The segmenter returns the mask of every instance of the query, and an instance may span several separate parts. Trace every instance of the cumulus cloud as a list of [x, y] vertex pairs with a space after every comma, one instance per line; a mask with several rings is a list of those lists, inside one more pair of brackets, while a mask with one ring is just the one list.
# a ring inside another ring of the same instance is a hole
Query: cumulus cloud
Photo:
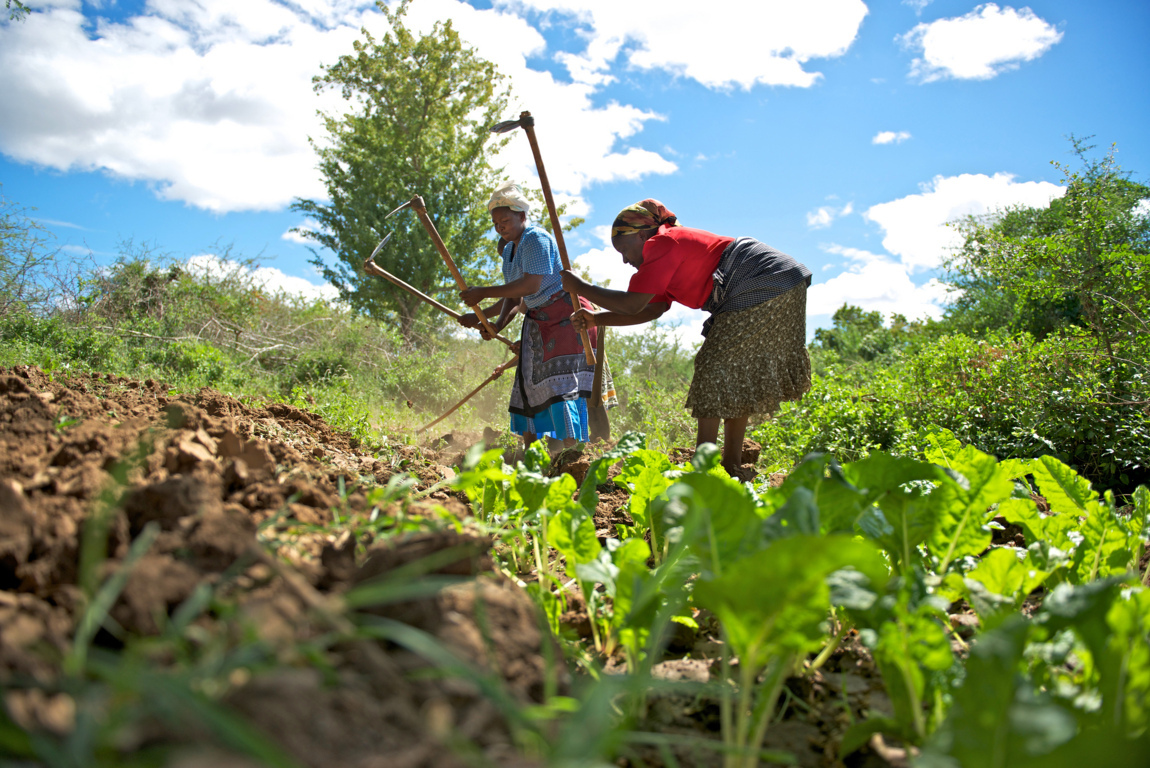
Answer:
[[966, 174], [950, 177], [937, 176], [929, 183], [922, 185], [920, 193], [872, 206], [863, 213], [864, 218], [879, 225], [884, 231], [883, 246], [889, 253], [898, 257], [902, 265], [912, 272], [923, 269], [936, 268], [961, 242], [957, 229], [946, 224], [970, 215], [981, 215], [1014, 205], [1041, 207], [1064, 193], [1065, 189], [1049, 182], [1017, 182], [1012, 174], [998, 173], [991, 176], [980, 174]]
[[943, 19], [928, 23], [921, 23], [897, 39], [906, 47], [922, 53], [912, 61], [910, 77], [921, 82], [930, 82], [946, 78], [965, 79], [989, 79], [1039, 57], [1062, 39], [1063, 34], [1053, 25], [1040, 18], [1030, 9], [999, 8], [994, 2], [977, 7], [965, 16]]
[[812, 229], [819, 229], [829, 227], [835, 219], [848, 215], [853, 212], [853, 203], [847, 203], [844, 207], [838, 208], [831, 206], [822, 206], [815, 210], [806, 214], [806, 218], [807, 226]]
[[338, 293], [335, 287], [329, 284], [317, 285], [301, 277], [288, 275], [274, 267], [260, 267], [252, 269], [233, 261], [221, 258], [214, 254], [202, 254], [188, 258], [186, 268], [193, 274], [221, 278], [227, 276], [236, 276], [249, 284], [260, 288], [268, 293], [299, 297], [309, 301], [321, 300], [331, 302], [337, 299]]
[[831, 315], [846, 302], [868, 311], [879, 311], [887, 318], [894, 313], [900, 313], [910, 319], [937, 318], [942, 315], [944, 305], [948, 299], [948, 287], [933, 277], [921, 285], [914, 284], [905, 266], [883, 255], [835, 244], [822, 246], [826, 252], [843, 256], [850, 263], [845, 271], [827, 281], [814, 283], [809, 290], [807, 304], [808, 316]]
[[314, 232], [319, 230], [320, 226], [319, 222], [309, 218], [304, 220], [301, 224], [286, 231], [281, 235], [281, 239], [290, 242], [303, 245], [315, 245], [315, 241], [305, 237], [301, 231], [295, 230], [309, 231]]
[[[310, 81], [321, 65], [349, 52], [362, 27], [381, 37], [386, 23], [371, 0], [251, 0], [147, 1], [139, 12], [114, 21], [98, 16], [98, 4], [83, 5], [77, 0], [44, 0], [24, 23], [0, 26], [0, 103], [0, 150], [13, 159], [62, 171], [102, 171], [118, 178], [149, 183], [159, 197], [218, 212], [283, 209], [294, 197], [321, 198], [325, 195], [308, 136], [321, 140], [325, 134], [316, 112], [339, 113], [345, 105], [337, 92], [314, 93]], [[411, 6], [406, 22], [418, 32], [429, 31], [435, 22], [450, 18], [462, 37], [511, 79], [516, 100], [508, 117], [527, 107], [533, 112], [549, 177], [557, 196], [576, 201], [589, 185], [675, 172], [678, 167], [665, 153], [642, 146], [641, 133], [648, 122], [663, 119], [657, 112], [599, 97], [620, 67], [667, 71], [713, 87], [750, 87], [756, 84], [810, 86], [821, 76], [806, 66], [813, 60], [842, 55], [850, 46], [867, 11], [863, 0], [814, 0], [801, 4], [713, 3], [705, 8], [675, 0], [654, 16], [637, 2], [602, 3], [589, 0], [499, 0], [483, 10], [461, 0], [423, 0]], [[531, 183], [536, 173], [525, 137], [515, 136], [500, 159], [511, 177]], [[540, 29], [549, 24], [567, 24], [586, 44], [576, 52], [550, 52]], [[532, 57], [557, 58], [567, 67], [569, 82], [527, 64]]]
[[[325, 194], [308, 136], [322, 140], [325, 132], [315, 112], [339, 113], [346, 106], [337, 91], [313, 92], [311, 80], [321, 65], [348, 53], [362, 26], [378, 37], [386, 32], [385, 21], [370, 0], [309, 0], [288, 5], [272, 0], [205, 0], [192, 4], [166, 0], [150, 0], [141, 13], [118, 22], [85, 19], [78, 2], [51, 1], [23, 23], [0, 27], [0, 102], [0, 150], [14, 159], [64, 171], [106, 171], [115, 177], [152, 183], [159, 197], [218, 212], [283, 209], [294, 197], [323, 198]], [[628, 144], [657, 113], [614, 102], [593, 105], [594, 85], [558, 82], [548, 72], [529, 69], [526, 58], [544, 51], [545, 39], [525, 19], [497, 9], [479, 10], [460, 0], [425, 0], [413, 5], [407, 22], [416, 31], [429, 31], [436, 21], [450, 18], [463, 37], [511, 78], [521, 105], [529, 105], [539, 121], [538, 132], [556, 194], [576, 196], [589, 184], [673, 172], [678, 167], [657, 152]], [[516, 136], [503, 159], [516, 178], [533, 179], [535, 169], [525, 140]]]
[[741, 0], [716, 0], [702, 5], [692, 0], [665, 0], [654, 13], [650, 5], [636, 0], [498, 0], [497, 5], [512, 9], [529, 9], [575, 20], [591, 31], [584, 34], [590, 40], [584, 53], [564, 55], [561, 59], [574, 79], [592, 84], [610, 82], [610, 67], [620, 55], [635, 69], [669, 71], [713, 88], [751, 88], [757, 84], [808, 87], [817, 82], [822, 75], [805, 67], [813, 59], [842, 56], [854, 41], [868, 9], [862, 0], [807, 0], [801, 3], [748, 3]]
[[903, 131], [898, 132], [888, 131], [881, 131], [872, 138], [872, 143], [878, 145], [890, 144], [892, 143], [899, 144], [906, 140], [911, 138], [911, 133]]

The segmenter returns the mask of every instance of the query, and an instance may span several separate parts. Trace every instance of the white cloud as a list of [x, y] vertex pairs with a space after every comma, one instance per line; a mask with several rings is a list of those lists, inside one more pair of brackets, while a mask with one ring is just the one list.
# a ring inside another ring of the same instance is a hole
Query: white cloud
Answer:
[[921, 15], [922, 10], [932, 2], [932, 0], [902, 0], [902, 4], [913, 7], [917, 15]]
[[959, 79], [988, 79], [1041, 56], [1062, 39], [1063, 34], [1028, 8], [1017, 10], [1008, 6], [1001, 9], [993, 2], [977, 7], [965, 16], [943, 19], [928, 23], [921, 23], [897, 39], [906, 47], [920, 51], [922, 55], [912, 61], [910, 76], [921, 82], [930, 82], [949, 77]]
[[[311, 0], [286, 5], [275, 0], [202, 0], [196, 3], [150, 0], [141, 13], [117, 23], [85, 20], [77, 2], [45, 8], [22, 23], [0, 26], [0, 104], [0, 151], [17, 160], [64, 171], [105, 171], [116, 177], [152, 183], [159, 197], [218, 212], [283, 209], [294, 197], [323, 198], [325, 193], [307, 137], [324, 138], [317, 110], [336, 114], [346, 106], [337, 91], [313, 92], [311, 81], [320, 66], [350, 51], [362, 25], [379, 38], [385, 31], [384, 19], [370, 0]], [[417, 31], [429, 31], [435, 22], [450, 18], [462, 37], [507, 75], [518, 99], [509, 117], [528, 104], [538, 119], [539, 141], [556, 196], [577, 197], [589, 184], [614, 180], [636, 180], [652, 173], [672, 173], [678, 167], [659, 153], [629, 144], [650, 120], [662, 119], [656, 113], [620, 103], [594, 104], [595, 84], [558, 82], [548, 73], [527, 68], [527, 56], [545, 51], [545, 39], [526, 20], [498, 9], [479, 10], [460, 0], [422, 0], [411, 7], [406, 23]], [[516, 179], [534, 178], [534, 165], [524, 137], [515, 137], [501, 159]]]
[[872, 138], [872, 144], [881, 145], [893, 143], [898, 144], [906, 140], [911, 138], [911, 133], [904, 131], [897, 132], [889, 131], [881, 131]]
[[[322, 140], [325, 134], [316, 110], [336, 114], [345, 107], [337, 91], [315, 94], [310, 81], [321, 65], [349, 52], [362, 27], [381, 37], [385, 21], [371, 0], [197, 0], [148, 0], [137, 14], [115, 22], [97, 17], [99, 5], [70, 0], [47, 0], [23, 23], [0, 26], [0, 150], [13, 159], [62, 171], [104, 171], [118, 178], [149, 183], [159, 197], [218, 212], [283, 209], [294, 197], [323, 198], [325, 193], [307, 136]], [[406, 23], [420, 33], [445, 18], [515, 85], [508, 118], [530, 107], [554, 192], [577, 203], [589, 185], [676, 172], [670, 153], [643, 147], [639, 138], [647, 122], [664, 118], [654, 111], [598, 97], [620, 67], [667, 71], [719, 89], [757, 84], [811, 86], [822, 75], [806, 67], [811, 60], [842, 55], [851, 45], [868, 10], [862, 0], [813, 0], [803, 4], [720, 2], [702, 8], [685, 0], [672, 0], [655, 15], [633, 0], [610, 4], [588, 0], [497, 0], [493, 8], [478, 9], [463, 0], [421, 0], [410, 7]], [[500, 158], [510, 177], [533, 183], [535, 168], [525, 137], [515, 136]], [[540, 30], [549, 25], [568, 25], [587, 42], [581, 51], [550, 53]], [[540, 56], [560, 60], [572, 76], [570, 83], [528, 66], [528, 58]]]
[[213, 254], [203, 254], [188, 258], [186, 264], [188, 270], [197, 275], [213, 276], [218, 278], [233, 275], [269, 293], [279, 293], [302, 298], [309, 301], [321, 300], [331, 302], [336, 301], [338, 296], [336, 288], [329, 284], [317, 285], [301, 277], [290, 276], [278, 269], [270, 267], [260, 267], [251, 269], [239, 263], [219, 257]]
[[853, 42], [868, 11], [863, 0], [806, 0], [802, 2], [746, 2], [742, 0], [716, 0], [702, 5], [692, 0], [666, 0], [655, 9], [639, 0], [498, 0], [497, 6], [514, 10], [525, 9], [571, 17], [587, 28], [588, 46], [584, 52], [560, 57], [574, 80], [594, 85], [611, 81], [610, 68], [620, 54], [635, 69], [668, 71], [713, 88], [750, 88], [758, 84], [809, 87], [821, 78], [821, 73], [804, 68], [813, 59], [843, 56]]
[[847, 203], [844, 207], [838, 208], [831, 206], [824, 206], [820, 207], [814, 211], [806, 213], [806, 218], [807, 226], [812, 229], [820, 229], [829, 227], [835, 219], [848, 215], [853, 212], [853, 203]]
[[314, 232], [319, 230], [320, 226], [318, 222], [310, 218], [304, 220], [302, 223], [284, 232], [281, 236], [283, 240], [303, 245], [315, 245], [316, 242], [306, 237], [295, 229]]
[[937, 267], [961, 242], [958, 231], [946, 223], [971, 215], [980, 215], [1014, 205], [1041, 207], [1065, 192], [1064, 188], [1048, 182], [1016, 182], [1012, 174], [998, 173], [992, 176], [980, 174], [964, 174], [952, 177], [936, 176], [930, 183], [922, 185], [923, 192], [872, 206], [864, 212], [863, 217], [878, 224], [884, 231], [883, 248], [900, 259], [903, 266], [912, 271]]
[[868, 311], [880, 311], [886, 319], [895, 312], [913, 320], [925, 317], [940, 318], [948, 295], [948, 288], [935, 277], [917, 286], [911, 279], [905, 266], [883, 255], [833, 244], [823, 246], [824, 251], [844, 256], [851, 263], [844, 272], [824, 282], [815, 282], [808, 291], [807, 316], [831, 315], [846, 302]]

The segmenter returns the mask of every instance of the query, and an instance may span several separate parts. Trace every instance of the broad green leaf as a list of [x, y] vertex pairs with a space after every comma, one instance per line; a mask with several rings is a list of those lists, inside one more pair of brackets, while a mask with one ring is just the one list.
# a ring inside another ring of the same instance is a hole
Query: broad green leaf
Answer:
[[1037, 619], [1051, 633], [1071, 629], [1088, 648], [1099, 677], [1101, 723], [1109, 728], [1117, 728], [1121, 723], [1146, 729], [1144, 703], [1139, 710], [1140, 724], [1129, 720], [1130, 713], [1126, 711], [1132, 676], [1144, 681], [1150, 670], [1143, 666], [1146, 656], [1138, 647], [1147, 643], [1147, 597], [1136, 597], [1130, 605], [1122, 606], [1125, 578], [1111, 578], [1094, 581], [1081, 586], [1059, 585], [1045, 599]]
[[849, 565], [867, 576], [874, 585], [884, 584], [888, 572], [874, 545], [839, 535], [821, 537], [801, 535], [777, 540], [765, 548], [731, 564], [719, 578], [698, 580], [694, 593], [696, 603], [714, 612], [723, 624], [727, 636], [742, 662], [760, 668], [772, 654], [786, 652], [805, 652], [818, 645], [825, 635], [819, 627], [829, 608], [827, 576]]
[[558, 477], [550, 479], [542, 506], [553, 512], [569, 509], [579, 506], [573, 498], [577, 487], [575, 480], [571, 475], [564, 473]]
[[881, 500], [883, 496], [900, 489], [908, 483], [919, 481], [936, 481], [940, 479], [939, 469], [933, 464], [906, 457], [896, 457], [877, 451], [872, 453], [866, 458], [843, 467], [843, 474], [846, 480], [864, 493], [868, 504]]
[[520, 465], [531, 472], [541, 473], [546, 471], [550, 465], [551, 459], [544, 440], [537, 440], [525, 449], [524, 457]]
[[609, 596], [615, 597], [618, 576], [623, 566], [639, 564], [644, 567], [651, 554], [650, 548], [644, 540], [635, 538], [622, 541], [613, 538], [607, 540], [606, 547], [601, 549], [596, 558], [575, 565], [575, 573], [582, 582], [601, 583]]
[[1023, 598], [1043, 583], [1047, 574], [1032, 568], [1025, 558], [1019, 559], [1018, 550], [1008, 547], [996, 547], [981, 558], [978, 565], [967, 573], [967, 578], [979, 581], [989, 590], [997, 594], [1012, 597], [1017, 595]]
[[1041, 495], [1046, 499], [1053, 514], [1079, 515], [1087, 514], [1089, 503], [1096, 498], [1089, 482], [1072, 469], [1052, 456], [1042, 456], [1031, 463], [1031, 471], [1035, 478]]
[[610, 467], [621, 459], [630, 454], [645, 447], [646, 439], [642, 433], [631, 431], [624, 434], [613, 449], [607, 452], [591, 463], [587, 474], [581, 486], [578, 500], [581, 505], [590, 510], [594, 510], [598, 503], [598, 497], [597, 486], [606, 482]]
[[932, 555], [939, 564], [938, 571], [942, 574], [956, 559], [969, 555], [976, 555], [986, 549], [991, 539], [990, 531], [984, 526], [995, 516], [988, 508], [1009, 498], [1013, 490], [1011, 479], [1002, 471], [994, 457], [967, 446], [949, 459], [953, 468], [962, 478], [942, 482], [931, 494], [931, 502], [938, 505], [938, 522], [927, 543]]
[[1131, 536], [1144, 541], [1150, 541], [1150, 488], [1140, 484], [1133, 495], [1134, 508], [1126, 524], [1127, 530]]
[[1065, 515], [1042, 516], [1034, 501], [1030, 499], [1011, 498], [1000, 503], [996, 512], [1010, 522], [1023, 528], [1024, 536], [1030, 547], [1040, 545], [1045, 549], [1052, 547], [1063, 553], [1073, 552], [1077, 544], [1070, 534], [1078, 530], [1078, 521], [1076, 517]]
[[[1008, 547], [997, 547], [983, 556], [976, 567], [967, 573], [964, 581], [968, 590], [968, 597], [983, 621], [984, 627], [990, 628], [995, 623], [992, 617], [1002, 613], [1004, 608], [1013, 609], [1019, 607], [1028, 595], [1045, 581], [1049, 574], [1032, 566], [1028, 557], [1020, 560], [1016, 550]], [[979, 586], [989, 594], [982, 593]]]
[[592, 516], [583, 508], [576, 505], [552, 515], [548, 522], [547, 537], [548, 543], [565, 557], [567, 575], [575, 577], [577, 565], [592, 562], [597, 559], [602, 548], [598, 540]]
[[[609, 549], [604, 548], [593, 561], [576, 564], [575, 569], [576, 577], [585, 584], [602, 584], [609, 596], [614, 594], [615, 590], [616, 580], [619, 570], [612, 560]], [[608, 539], [608, 545], [613, 540]]]
[[632, 518], [640, 528], [647, 529], [653, 527], [649, 512], [650, 502], [664, 492], [672, 481], [664, 476], [665, 471], [673, 468], [665, 454], [643, 449], [634, 453], [625, 460], [623, 470], [616, 479], [617, 483], [621, 482], [627, 484], [631, 492], [628, 509]]
[[936, 433], [928, 434], [927, 439], [928, 446], [924, 451], [924, 455], [927, 461], [944, 467], [953, 468], [951, 461], [963, 449], [962, 445], [949, 430], [943, 429]]
[[922, 560], [917, 547], [928, 539], [936, 527], [940, 508], [933, 496], [922, 496], [917, 491], [911, 492], [896, 491], [882, 498], [878, 508], [874, 508], [859, 521], [859, 530], [886, 550], [901, 571], [912, 567]]
[[811, 492], [814, 503], [819, 509], [820, 524], [826, 532], [852, 532], [854, 523], [870, 503], [859, 489], [855, 488], [845, 476], [843, 470], [830, 454], [810, 454], [790, 472], [781, 487], [768, 492], [768, 501], [776, 508], [782, 507], [798, 489], [803, 488]]
[[999, 628], [985, 633], [972, 645], [963, 683], [953, 694], [953, 702], [943, 727], [933, 737], [916, 765], [927, 766], [957, 765], [984, 768], [1027, 768], [1045, 765], [1044, 758], [1076, 735], [1078, 727], [1074, 713], [1036, 691], [1018, 674], [1029, 633], [1028, 621], [1016, 615], [1006, 620]]
[[1110, 630], [1107, 646], [1108, 655], [1118, 661], [1117, 666], [1123, 673], [1121, 684], [1115, 691], [1115, 696], [1120, 697], [1121, 715], [1124, 730], [1128, 735], [1150, 730], [1150, 589], [1140, 588], [1115, 601], [1107, 614], [1106, 620]]
[[618, 565], [628, 564], [636, 564], [645, 566], [652, 554], [649, 545], [642, 539], [632, 538], [624, 541], [610, 540], [612, 561]]
[[806, 488], [799, 487], [795, 491], [777, 512], [767, 518], [763, 525], [763, 530], [767, 541], [799, 534], [816, 535], [820, 533], [820, 515], [818, 506], [814, 503], [814, 494]]
[[654, 513], [663, 519], [663, 526], [669, 536], [672, 528], [680, 528], [682, 541], [699, 560], [701, 573], [705, 577], [721, 573], [731, 563], [760, 549], [764, 542], [764, 523], [744, 486], [735, 481], [706, 474], [690, 473], [667, 489], [666, 498], [655, 501]]
[[616, 483], [631, 483], [647, 469], [653, 469], [659, 472], [670, 470], [673, 466], [665, 453], [643, 448], [634, 451], [629, 455], [625, 457], [622, 469], [616, 479]]
[[691, 466], [696, 472], [707, 473], [715, 469], [720, 466], [721, 458], [721, 454], [719, 448], [713, 443], [703, 443], [698, 446], [691, 460]]
[[1070, 570], [1071, 580], [1081, 584], [1100, 578], [1124, 574], [1133, 555], [1132, 544], [1118, 518], [1112, 503], [1104, 503], [1093, 499], [1085, 505], [1086, 518], [1078, 526], [1083, 539], [1075, 551]]
[[1031, 472], [1031, 460], [1025, 459], [1006, 459], [999, 462], [1004, 473], [1012, 480], [1018, 480], [1024, 477]]
[[511, 484], [511, 498], [513, 504], [529, 512], [533, 512], [545, 506], [545, 499], [554, 480], [536, 472], [521, 469], [516, 472]]
[[915, 735], [919, 743], [927, 734], [926, 716], [923, 709], [927, 691], [927, 673], [948, 670], [954, 662], [949, 639], [937, 610], [929, 601], [923, 601], [912, 609], [908, 604], [908, 595], [904, 592], [894, 607], [889, 618], [880, 625], [875, 657], [896, 715], [905, 733]]

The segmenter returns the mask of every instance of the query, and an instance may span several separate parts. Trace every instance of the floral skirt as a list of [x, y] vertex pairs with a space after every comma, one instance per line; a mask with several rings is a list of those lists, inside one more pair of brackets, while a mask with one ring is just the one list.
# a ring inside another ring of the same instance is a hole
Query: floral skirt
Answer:
[[806, 346], [806, 284], [800, 284], [779, 296], [747, 309], [714, 315], [712, 329], [695, 357], [695, 369], [686, 404], [695, 418], [739, 418], [759, 414], [773, 414], [782, 402], [800, 399], [811, 388], [811, 368]]

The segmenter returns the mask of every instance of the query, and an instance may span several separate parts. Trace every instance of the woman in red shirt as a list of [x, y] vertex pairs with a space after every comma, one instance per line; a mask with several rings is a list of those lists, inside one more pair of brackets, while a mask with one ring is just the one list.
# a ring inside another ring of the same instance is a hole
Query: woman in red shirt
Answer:
[[668, 310], [672, 301], [712, 313], [703, 326], [704, 342], [695, 358], [695, 370], [686, 403], [698, 421], [697, 444], [717, 442], [719, 423], [724, 425], [723, 465], [733, 477], [741, 463], [742, 444], [749, 417], [756, 413], [772, 414], [782, 401], [797, 400], [810, 389], [810, 364], [806, 349], [805, 305], [812, 272], [793, 258], [751, 238], [733, 238], [679, 225], [676, 216], [656, 200], [646, 199], [621, 211], [612, 227], [612, 245], [636, 271], [626, 291], [609, 290], [585, 282], [568, 270], [562, 273], [563, 287], [603, 307], [602, 311], [579, 310], [571, 316], [576, 329], [639, 324], [656, 319]]

